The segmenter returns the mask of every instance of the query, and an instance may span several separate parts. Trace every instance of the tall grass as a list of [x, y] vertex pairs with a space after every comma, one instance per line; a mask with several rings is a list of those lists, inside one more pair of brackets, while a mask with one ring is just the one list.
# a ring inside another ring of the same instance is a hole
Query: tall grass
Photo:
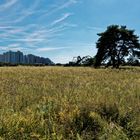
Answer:
[[4, 67], [0, 69], [0, 140], [70, 140], [110, 140], [138, 140], [140, 137], [140, 120], [139, 122], [140, 114], [140, 68], [126, 69], [117, 70], [107, 69], [79, 68], [48, 67], [38, 68], [34, 67]]

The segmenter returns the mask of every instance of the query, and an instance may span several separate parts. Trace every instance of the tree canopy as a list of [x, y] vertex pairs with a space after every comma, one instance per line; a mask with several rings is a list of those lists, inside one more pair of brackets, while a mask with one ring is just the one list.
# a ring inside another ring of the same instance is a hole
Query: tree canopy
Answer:
[[97, 49], [96, 59], [95, 66], [96, 67], [100, 66], [103, 63], [107, 65], [105, 66], [113, 66], [113, 68], [118, 68], [120, 65], [121, 64], [125, 62], [127, 58], [132, 57], [139, 59], [140, 59], [140, 46], [138, 38], [138, 36], [134, 34], [134, 30], [130, 30], [125, 27], [127, 26], [110, 25], [112, 26], [108, 26], [106, 31], [98, 34], [99, 38], [96, 45]]

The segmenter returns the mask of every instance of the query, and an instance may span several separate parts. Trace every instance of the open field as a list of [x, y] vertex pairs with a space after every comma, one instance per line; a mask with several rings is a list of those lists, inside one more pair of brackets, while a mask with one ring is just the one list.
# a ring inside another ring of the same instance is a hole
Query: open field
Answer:
[[81, 68], [46, 67], [4, 67], [0, 69], [0, 140], [70, 140], [122, 140], [138, 140], [140, 137], [140, 120], [139, 122], [140, 114], [140, 68], [133, 68], [117, 70], [107, 69]]

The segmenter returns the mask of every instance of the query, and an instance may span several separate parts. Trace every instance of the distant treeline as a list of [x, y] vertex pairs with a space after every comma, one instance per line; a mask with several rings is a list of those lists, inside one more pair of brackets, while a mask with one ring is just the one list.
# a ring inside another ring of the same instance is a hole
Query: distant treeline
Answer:
[[11, 67], [16, 66], [54, 66], [56, 64], [24, 64], [20, 63], [22, 64], [18, 64], [6, 63], [0, 62], [0, 67], [7, 66], [13, 66]]
[[[76, 56], [78, 57], [74, 57], [73, 60], [66, 64], [62, 64], [58, 63], [55, 65], [60, 66], [95, 66], [96, 60], [96, 56], [92, 57], [90, 56], [86, 56], [82, 57], [80, 56]], [[122, 63], [119, 65], [124, 66], [140, 66], [140, 64], [139, 60], [131, 58], [128, 58], [127, 61], [120, 62]], [[102, 63], [101, 66], [105, 66], [106, 67], [111, 66], [111, 64], [104, 62], [106, 63]]]

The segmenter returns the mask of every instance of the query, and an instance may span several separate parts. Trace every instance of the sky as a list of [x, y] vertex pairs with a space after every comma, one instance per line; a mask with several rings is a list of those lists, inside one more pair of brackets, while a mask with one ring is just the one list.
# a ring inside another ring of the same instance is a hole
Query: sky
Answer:
[[49, 57], [53, 62], [58, 63], [66, 63], [72, 61], [73, 57], [78, 56], [84, 56], [88, 55], [93, 56], [97, 53], [96, 47], [96, 43], [98, 39], [97, 33], [105, 31], [107, 26], [114, 24], [122, 25], [126, 25], [130, 29], [134, 29], [136, 34], [140, 37], [140, 0], [82, 0], [0, 0], [0, 53], [10, 50], [15, 51], [19, 50], [26, 54], [33, 54], [38, 56]]

